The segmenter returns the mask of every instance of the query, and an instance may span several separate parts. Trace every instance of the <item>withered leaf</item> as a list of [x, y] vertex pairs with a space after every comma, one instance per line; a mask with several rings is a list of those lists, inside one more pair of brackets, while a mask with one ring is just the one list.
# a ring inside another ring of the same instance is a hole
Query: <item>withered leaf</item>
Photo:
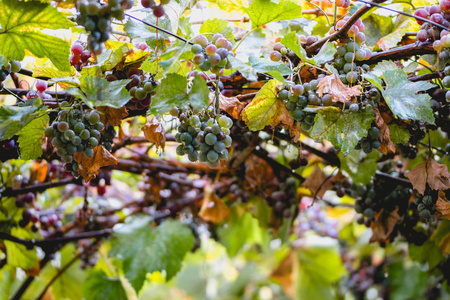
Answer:
[[119, 109], [107, 106], [101, 106], [96, 108], [99, 111], [103, 113], [100, 116], [101, 122], [105, 124], [105, 125], [109, 123], [110, 124], [114, 126], [118, 126], [121, 125], [122, 121], [123, 118], [128, 115], [128, 114], [127, 110], [125, 106]]
[[450, 220], [450, 202], [446, 199], [445, 192], [441, 191], [439, 191], [438, 195], [438, 199], [436, 203], [436, 208], [445, 218]]
[[384, 214], [384, 211], [382, 210], [375, 215], [375, 220], [371, 222], [372, 236], [369, 242], [384, 242], [388, 241], [391, 234], [393, 230], [397, 223], [401, 218], [398, 213], [398, 206], [396, 209], [392, 211], [389, 215]]
[[[239, 101], [236, 97], [226, 97], [221, 94], [219, 94], [219, 105], [220, 109], [226, 112], [231, 116], [236, 119], [239, 119], [240, 114], [243, 109], [245, 108], [247, 102], [243, 102]], [[215, 94], [210, 92], [209, 97], [210, 95], [210, 101], [214, 101]]]
[[333, 102], [340, 102], [345, 103], [351, 100], [351, 98], [361, 95], [361, 92], [359, 84], [350, 88], [345, 86], [336, 74], [332, 74], [324, 77], [320, 81], [318, 87], [318, 93], [321, 98], [325, 94], [331, 94]]
[[144, 133], [144, 135], [150, 143], [155, 143], [156, 147], [157, 148], [161, 148], [163, 152], [164, 150], [166, 140], [165, 133], [165, 129], [157, 118], [153, 117], [141, 128]]
[[417, 166], [408, 173], [406, 175], [410, 180], [413, 186], [419, 193], [423, 195], [425, 191], [427, 182], [431, 189], [436, 190], [446, 190], [450, 188], [450, 175], [447, 166], [443, 164], [438, 163], [432, 159], [430, 159], [422, 163]]
[[102, 146], [100, 145], [92, 149], [94, 150], [94, 155], [90, 158], [86, 158], [82, 152], [78, 152], [73, 156], [79, 165], [79, 173], [83, 178], [85, 182], [87, 182], [94, 178], [98, 175], [98, 171], [101, 167], [109, 165], [117, 164], [118, 160], [109, 152]]
[[292, 249], [287, 256], [283, 260], [277, 268], [271, 273], [270, 277], [274, 280], [280, 283], [285, 293], [293, 297], [294, 293], [293, 274], [294, 266], [296, 263], [296, 254]]
[[201, 208], [199, 214], [201, 218], [205, 221], [210, 222], [217, 223], [225, 221], [230, 215], [230, 211], [228, 207], [222, 200], [215, 192], [214, 187], [208, 182], [204, 188], [204, 196]]
[[378, 151], [386, 155], [390, 152], [395, 153], [395, 146], [393, 142], [391, 141], [390, 136], [390, 130], [386, 122], [380, 112], [377, 106], [374, 106], [373, 108], [375, 112], [375, 122], [380, 131], [379, 140], [381, 145]]
[[246, 166], [245, 175], [246, 181], [250, 186], [252, 188], [259, 188], [270, 182], [274, 178], [273, 170], [268, 163], [264, 160], [260, 158], [255, 155], [251, 155], [246, 161]]
[[317, 166], [315, 166], [312, 173], [305, 180], [302, 185], [303, 186], [307, 188], [311, 191], [312, 195], [317, 195], [315, 196], [322, 197], [325, 193], [326, 191], [331, 189], [333, 187], [332, 180], [327, 180], [327, 175]]

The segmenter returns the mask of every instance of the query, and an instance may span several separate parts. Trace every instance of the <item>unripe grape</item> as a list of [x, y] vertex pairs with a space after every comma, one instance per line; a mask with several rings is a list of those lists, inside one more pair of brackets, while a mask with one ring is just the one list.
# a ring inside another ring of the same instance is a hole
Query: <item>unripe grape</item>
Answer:
[[210, 162], [214, 162], [218, 160], [219, 156], [217, 152], [213, 150], [209, 150], [207, 154], [207, 158]]
[[211, 133], [208, 133], [205, 137], [205, 143], [210, 146], [212, 146], [217, 142], [217, 138], [215, 134]]
[[201, 35], [194, 37], [192, 41], [194, 44], [198, 44], [202, 46], [202, 47], [206, 47], [208, 43], [208, 41], [206, 37], [202, 35]]
[[63, 133], [67, 131], [69, 127], [69, 124], [67, 122], [63, 121], [61, 122], [59, 122], [57, 126], [57, 129], [61, 132]]
[[215, 54], [217, 50], [217, 48], [214, 44], [210, 44], [206, 47], [205, 51], [207, 54], [211, 56]]
[[83, 152], [84, 156], [87, 158], [91, 158], [94, 154], [94, 150], [91, 148], [86, 148]]
[[97, 112], [93, 111], [91, 111], [88, 117], [88, 120], [90, 124], [94, 124], [100, 121], [100, 116]]
[[270, 54], [270, 59], [275, 62], [277, 62], [281, 60], [282, 56], [280, 52], [275, 51]]

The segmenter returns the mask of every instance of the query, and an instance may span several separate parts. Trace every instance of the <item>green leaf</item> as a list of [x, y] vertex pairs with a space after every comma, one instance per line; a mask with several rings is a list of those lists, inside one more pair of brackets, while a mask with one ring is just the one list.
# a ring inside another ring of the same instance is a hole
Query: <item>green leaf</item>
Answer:
[[249, 62], [256, 72], [261, 73], [276, 72], [280, 74], [282, 76], [289, 75], [293, 73], [290, 68], [286, 66], [287, 65], [281, 63], [275, 62], [265, 59], [258, 58], [254, 56], [250, 56], [249, 58]]
[[200, 29], [200, 33], [220, 33], [227, 39], [231, 41], [235, 39], [234, 35], [232, 33], [232, 28], [228, 26], [229, 22], [225, 20], [216, 18], [214, 19], [210, 19], [206, 20], [201, 26]]
[[228, 59], [232, 65], [233, 68], [238, 70], [247, 80], [252, 81], [257, 81], [257, 73], [255, 69], [253, 67], [246, 63], [232, 56], [228, 56]]
[[390, 299], [394, 300], [398, 300], [417, 299], [419, 295], [423, 295], [427, 288], [427, 276], [426, 272], [422, 271], [420, 267], [416, 263], [408, 267], [402, 262], [396, 262], [389, 265], [388, 276], [390, 283]]
[[18, 142], [20, 150], [21, 159], [27, 160], [39, 158], [42, 154], [42, 137], [47, 126], [49, 122], [49, 118], [48, 114], [45, 114], [40, 117], [33, 120], [21, 129], [21, 131], [17, 134], [19, 135]]
[[437, 245], [433, 242], [427, 240], [425, 243], [419, 246], [412, 243], [408, 244], [408, 248], [409, 256], [415, 261], [422, 263], [428, 263], [428, 269], [432, 269], [439, 264], [440, 261], [444, 259], [441, 251]]
[[[186, 53], [189, 55], [193, 56], [193, 52], [185, 52], [187, 51], [189, 44], [184, 42], [180, 44], [177, 44], [174, 46], [168, 49], [160, 58], [160, 62], [159, 64], [163, 71], [161, 75], [164, 75], [170, 73], [175, 73], [179, 71], [180, 69], [178, 62], [181, 57], [186, 55]], [[189, 57], [185, 58], [189, 60]]]
[[375, 86], [379, 91], [383, 91], [383, 89], [382, 84], [383, 84], [381, 79], [373, 73], [372, 72], [368, 72], [363, 74], [362, 73], [362, 77], [367, 80]]
[[410, 134], [408, 130], [400, 127], [396, 124], [393, 123], [388, 125], [390, 132], [390, 138], [393, 143], [400, 144], [405, 144], [409, 141], [410, 137]]
[[327, 41], [322, 47], [319, 52], [315, 57], [311, 58], [308, 57], [305, 50], [301, 45], [296, 33], [295, 32], [291, 32], [285, 35], [281, 41], [282, 44], [291, 50], [303, 61], [310, 63], [314, 65], [320, 65], [332, 60], [333, 60], [335, 54], [337, 50], [333, 44]]
[[249, 129], [252, 131], [262, 130], [265, 126], [270, 125], [276, 126], [279, 122], [279, 116], [281, 115], [284, 104], [281, 100], [277, 98], [277, 93], [280, 82], [274, 79], [272, 79], [263, 86], [258, 92], [250, 104], [245, 109], [242, 113], [242, 118], [246, 123]]
[[172, 73], [169, 74], [162, 80], [160, 85], [157, 90], [156, 94], [153, 98], [151, 108], [150, 110], [151, 114], [159, 116], [169, 111], [172, 107], [177, 106], [183, 110], [187, 109], [189, 103], [195, 108], [200, 109], [205, 108], [209, 102], [209, 89], [207, 86], [206, 82], [200, 75], [196, 74], [192, 83], [192, 87], [188, 92], [187, 87], [187, 78], [181, 75]]
[[295, 295], [295, 299], [307, 299], [322, 300], [334, 299], [333, 294], [333, 283], [337, 281], [347, 273], [341, 259], [337, 245], [329, 244], [325, 244], [323, 245], [314, 245], [303, 247], [297, 251], [297, 256], [299, 263], [299, 267], [297, 279], [295, 284], [296, 288]]
[[17, 283], [16, 276], [16, 268], [8, 265], [7, 265], [0, 269], [0, 300], [8, 300], [12, 294], [13, 290], [13, 286], [16, 281]]
[[360, 139], [366, 136], [374, 117], [371, 111], [367, 110], [354, 113], [347, 111], [342, 112], [339, 108], [333, 107], [324, 107], [317, 109], [306, 109], [307, 111], [316, 112], [315, 123], [310, 134], [311, 137], [317, 140], [327, 140], [331, 142], [336, 149], [343, 151], [344, 155], [346, 155], [354, 149]]
[[186, 253], [191, 250], [194, 243], [194, 238], [190, 229], [178, 221], [168, 220], [163, 223], [155, 229], [150, 226], [148, 218], [141, 218], [130, 224], [125, 225], [115, 232], [112, 242], [112, 248], [109, 255], [119, 257], [123, 262], [123, 269], [126, 277], [136, 291], [139, 291], [143, 284], [147, 273], [166, 270], [168, 280], [180, 270], [183, 259]]
[[[12, 137], [16, 134], [25, 126], [30, 122], [36, 118], [35, 114], [41, 106], [8, 106], [4, 105], [0, 107], [0, 140], [8, 139]], [[38, 100], [39, 102], [42, 100]]]
[[[25, 246], [18, 243], [5, 240], [4, 242], [6, 249], [7, 261], [8, 265], [21, 268], [24, 270], [29, 270], [38, 267], [38, 259], [35, 248], [28, 250]], [[35, 239], [35, 236], [29, 231], [23, 228], [19, 227], [12, 227], [10, 234], [15, 237], [23, 239], [30, 240]]]
[[424, 121], [430, 124], [434, 124], [434, 117], [431, 105], [431, 97], [427, 94], [418, 94], [419, 91], [425, 91], [435, 86], [435, 85], [425, 81], [415, 82], [410, 82], [402, 69], [398, 68], [394, 70], [387, 70], [383, 72], [383, 77], [386, 84], [386, 89], [382, 93], [386, 102], [395, 116], [405, 120], [419, 120]]
[[342, 155], [342, 153], [339, 153], [339, 157], [341, 162], [341, 169], [347, 172], [352, 178], [353, 182], [358, 183], [363, 185], [367, 185], [371, 180], [375, 174], [377, 169], [378, 169], [377, 162], [381, 155], [378, 151], [373, 151], [369, 154], [365, 154], [363, 151], [357, 150], [353, 150], [346, 156]]
[[81, 90], [86, 96], [82, 96], [78, 88], [70, 88], [66, 89], [67, 92], [82, 99], [89, 107], [107, 106], [115, 108], [120, 108], [123, 106], [132, 98], [125, 87], [131, 80], [117, 80], [109, 83], [106, 79], [93, 76], [87, 76], [80, 78]]
[[368, 17], [363, 20], [365, 27], [364, 32], [367, 33], [366, 38], [366, 42], [367, 46], [371, 47], [375, 47], [378, 41], [385, 36], [391, 33], [394, 29], [393, 18], [372, 13]]
[[140, 69], [148, 73], [155, 74], [157, 74], [162, 71], [157, 61], [152, 61], [152, 58], [149, 57], [144, 61], [139, 69]]
[[93, 269], [90, 273], [86, 280], [84, 281], [83, 286], [83, 291], [84, 299], [89, 300], [129, 300], [126, 293], [119, 278], [112, 278], [107, 276], [103, 270], [99, 270]]
[[65, 77], [69, 77], [74, 76], [77, 72], [76, 70], [72, 65], [70, 71], [63, 71], [56, 69], [53, 67], [36, 66], [33, 70], [32, 68], [33, 73], [33, 77], [45, 77], [52, 78]]
[[1, 26], [0, 37], [0, 53], [9, 60], [22, 60], [25, 56], [25, 50], [29, 50], [33, 54], [38, 57], [48, 57], [57, 68], [64, 71], [70, 71], [71, 67], [69, 61], [70, 47], [69, 43], [59, 38], [58, 38], [41, 33], [41, 29], [64, 29], [69, 28], [74, 25], [62, 14], [55, 8], [48, 4], [33, 2], [23, 2], [11, 0], [5, 0], [0, 3], [0, 22]]
[[398, 69], [397, 65], [392, 61], [388, 60], [384, 60], [376, 65], [373, 69], [372, 73], [376, 76], [382, 77], [384, 72], [388, 70], [394, 70]]
[[260, 26], [272, 22], [276, 21], [293, 19], [301, 17], [302, 9], [301, 3], [295, 0], [254, 0], [251, 4], [246, 10], [252, 22], [255, 26]]
[[231, 257], [235, 256], [244, 245], [251, 245], [255, 244], [264, 245], [268, 240], [268, 233], [260, 227], [257, 219], [253, 217], [249, 212], [245, 212], [241, 215], [233, 208], [226, 226], [218, 229], [218, 235], [222, 243], [226, 248], [228, 253]]

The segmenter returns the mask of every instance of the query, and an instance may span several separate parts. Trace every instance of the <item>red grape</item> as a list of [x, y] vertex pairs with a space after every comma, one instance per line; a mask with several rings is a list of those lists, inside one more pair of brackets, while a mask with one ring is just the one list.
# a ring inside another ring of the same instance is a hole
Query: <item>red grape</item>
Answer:
[[428, 37], [428, 34], [426, 30], [423, 29], [421, 30], [417, 33], [417, 37], [418, 41], [423, 42], [427, 41]]
[[440, 5], [441, 10], [445, 12], [449, 12], [450, 10], [450, 0], [441, 0]]
[[38, 80], [36, 84], [36, 89], [40, 92], [44, 92], [47, 88], [47, 83], [46, 81]]
[[155, 4], [156, 3], [152, 0], [141, 0], [141, 2], [142, 6], [146, 8], [150, 8], [154, 6]]
[[81, 45], [77, 43], [76, 43], [72, 45], [71, 50], [72, 53], [77, 56], [81, 56], [82, 52], [83, 54], [83, 49], [82, 45]]
[[440, 13], [436, 13], [431, 15], [430, 20], [439, 24], [443, 24], [444, 20], [444, 18], [442, 14]]
[[162, 5], [158, 5], [153, 8], [153, 13], [155, 17], [159, 18], [163, 17], [165, 13], [164, 8]]
[[[428, 18], [429, 14], [425, 9], [419, 9], [414, 12], [414, 16], [425, 18]], [[419, 25], [421, 25], [425, 23], [425, 22], [421, 20], [417, 19], [416, 20]]]
[[439, 5], [432, 5], [434, 6], [430, 6], [429, 10], [429, 14], [431, 15], [437, 13], [441, 14], [439, 13], [441, 13], [441, 9]]

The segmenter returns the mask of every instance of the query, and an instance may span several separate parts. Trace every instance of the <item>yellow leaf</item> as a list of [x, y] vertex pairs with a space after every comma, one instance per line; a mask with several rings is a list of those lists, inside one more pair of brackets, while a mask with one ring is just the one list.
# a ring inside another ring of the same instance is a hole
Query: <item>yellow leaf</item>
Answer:
[[165, 129], [157, 118], [154, 117], [148, 121], [142, 128], [143, 133], [144, 131], [144, 135], [150, 143], [155, 143], [157, 149], [158, 148], [162, 148], [163, 152], [164, 151], [165, 141], [166, 141], [165, 134]]
[[226, 204], [217, 196], [213, 187], [210, 183], [207, 183], [204, 188], [204, 197], [202, 205], [199, 214], [202, 219], [208, 222], [218, 223], [227, 220], [230, 214], [230, 211]]

